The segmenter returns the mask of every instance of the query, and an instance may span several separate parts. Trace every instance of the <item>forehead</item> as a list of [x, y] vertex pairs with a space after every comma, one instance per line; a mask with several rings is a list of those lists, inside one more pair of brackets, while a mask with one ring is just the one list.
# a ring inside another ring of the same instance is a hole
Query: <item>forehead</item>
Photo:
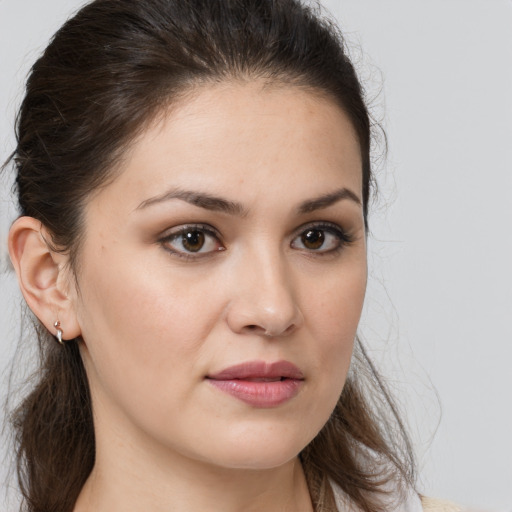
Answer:
[[249, 201], [269, 187], [281, 189], [285, 198], [291, 193], [290, 186], [302, 183], [312, 195], [324, 193], [326, 187], [349, 186], [360, 196], [362, 185], [362, 175], [359, 143], [351, 122], [341, 108], [333, 101], [312, 91], [292, 86], [270, 86], [255, 82], [245, 83], [228, 83], [202, 87], [176, 105], [162, 111], [131, 146], [122, 161], [117, 179], [99, 194], [108, 195], [112, 186], [130, 204], [137, 204], [148, 196], [162, 193], [164, 187], [206, 189], [210, 192], [235, 197], [245, 194]]

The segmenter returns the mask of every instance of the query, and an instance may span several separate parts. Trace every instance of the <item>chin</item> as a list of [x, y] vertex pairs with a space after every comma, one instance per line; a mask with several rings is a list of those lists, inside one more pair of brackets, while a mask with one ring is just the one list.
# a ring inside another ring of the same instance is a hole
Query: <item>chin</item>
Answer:
[[211, 455], [211, 461], [215, 460], [217, 465], [227, 468], [254, 470], [265, 470], [280, 467], [296, 457], [313, 438], [318, 433], [316, 429], [308, 435], [306, 429], [295, 431], [291, 429], [282, 428], [278, 424], [265, 430], [249, 431], [239, 432], [223, 442], [216, 443], [216, 453]]
[[243, 453], [226, 454], [222, 459], [218, 465], [227, 469], [234, 469], [260, 471], [272, 469], [280, 467], [297, 457], [301, 450], [281, 450], [277, 452], [272, 452], [268, 450], [248, 450]]

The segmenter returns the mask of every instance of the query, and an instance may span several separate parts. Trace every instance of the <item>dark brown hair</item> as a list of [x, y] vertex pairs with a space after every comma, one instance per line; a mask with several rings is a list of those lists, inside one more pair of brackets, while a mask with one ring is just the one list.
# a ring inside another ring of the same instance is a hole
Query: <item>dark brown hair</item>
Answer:
[[[287, 84], [327, 96], [347, 113], [358, 136], [362, 158], [364, 214], [366, 218], [372, 180], [370, 156], [371, 124], [359, 82], [337, 28], [297, 0], [96, 0], [85, 6], [59, 30], [32, 69], [17, 120], [17, 147], [13, 156], [17, 172], [16, 183], [21, 214], [38, 218], [52, 234], [53, 245], [69, 253], [75, 273], [80, 265], [80, 237], [83, 230], [82, 209], [91, 192], [115, 177], [116, 165], [135, 137], [165, 108], [177, 102], [197, 86], [214, 82], [258, 79], [274, 84]], [[60, 347], [41, 326], [39, 332], [41, 362], [37, 383], [13, 415], [16, 434], [19, 480], [26, 512], [71, 512], [79, 493], [94, 465], [95, 451], [92, 411], [87, 379], [78, 348], [79, 339]], [[335, 511], [329, 481], [336, 483], [365, 512], [379, 511], [383, 484], [394, 480], [412, 483], [414, 466], [410, 446], [395, 407], [362, 346], [358, 341], [351, 371], [338, 404], [327, 424], [301, 455], [316, 511]]]

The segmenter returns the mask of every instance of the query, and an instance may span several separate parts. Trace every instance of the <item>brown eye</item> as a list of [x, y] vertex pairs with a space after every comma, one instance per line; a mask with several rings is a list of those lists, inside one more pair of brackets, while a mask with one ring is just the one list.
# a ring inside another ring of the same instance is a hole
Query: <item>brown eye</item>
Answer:
[[198, 231], [187, 231], [182, 234], [182, 244], [184, 249], [190, 252], [196, 252], [200, 251], [203, 247], [205, 243], [205, 233]]
[[333, 252], [342, 248], [351, 242], [351, 238], [337, 225], [329, 223], [327, 224], [319, 224], [309, 227], [298, 233], [291, 243], [292, 248], [310, 252], [314, 252], [320, 254], [325, 254]]
[[306, 231], [301, 235], [301, 240], [304, 247], [311, 250], [317, 250], [321, 248], [325, 241], [325, 235], [322, 230], [314, 229], [310, 229]]
[[198, 258], [218, 251], [222, 251], [225, 249], [220, 241], [216, 232], [208, 226], [184, 226], [173, 233], [161, 239], [160, 242], [168, 251], [178, 256], [182, 256], [191, 258], [194, 257]]

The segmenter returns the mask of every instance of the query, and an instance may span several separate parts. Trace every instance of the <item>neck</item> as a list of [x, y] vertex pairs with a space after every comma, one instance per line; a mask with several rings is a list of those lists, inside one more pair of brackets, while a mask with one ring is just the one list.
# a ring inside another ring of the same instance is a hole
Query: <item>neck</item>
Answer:
[[125, 441], [96, 438], [97, 456], [93, 470], [78, 499], [74, 512], [133, 512], [143, 510], [155, 512], [188, 512], [196, 511], [223, 512], [252, 512], [264, 510], [268, 512], [313, 511], [305, 478], [300, 461], [296, 458], [276, 468], [260, 470], [223, 468], [188, 458], [172, 452]]

